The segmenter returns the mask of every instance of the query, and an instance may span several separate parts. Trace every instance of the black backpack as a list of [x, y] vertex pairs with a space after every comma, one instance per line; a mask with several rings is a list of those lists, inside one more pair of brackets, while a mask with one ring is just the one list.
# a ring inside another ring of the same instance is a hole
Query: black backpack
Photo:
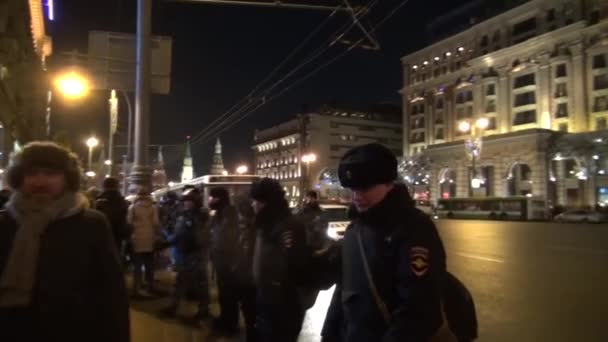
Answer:
[[443, 295], [444, 308], [450, 329], [458, 339], [459, 342], [467, 342], [475, 340], [478, 336], [478, 325], [475, 306], [473, 298], [470, 292], [462, 282], [454, 275], [446, 271]]
[[120, 198], [112, 201], [106, 198], [100, 197], [95, 202], [95, 209], [103, 213], [109, 221], [114, 236], [117, 241], [121, 240], [128, 239], [131, 233], [132, 233], [127, 221], [128, 204], [124, 199]]

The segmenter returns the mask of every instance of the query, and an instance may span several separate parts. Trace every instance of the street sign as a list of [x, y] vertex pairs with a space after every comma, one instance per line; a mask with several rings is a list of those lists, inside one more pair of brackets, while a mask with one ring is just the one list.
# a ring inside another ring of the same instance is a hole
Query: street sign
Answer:
[[[88, 50], [88, 61], [92, 87], [96, 89], [118, 89], [128, 91], [135, 91], [136, 40], [134, 34], [100, 31], [89, 31]], [[172, 54], [172, 38], [165, 36], [151, 36], [151, 92], [158, 94], [168, 94], [170, 90], [171, 62]]]

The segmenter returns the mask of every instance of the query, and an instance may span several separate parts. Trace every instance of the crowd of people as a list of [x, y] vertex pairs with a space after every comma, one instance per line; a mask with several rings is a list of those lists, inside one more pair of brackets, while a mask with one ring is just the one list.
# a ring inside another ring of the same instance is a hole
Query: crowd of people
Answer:
[[[249, 196], [232, 196], [226, 188], [217, 187], [210, 190], [207, 208], [199, 188], [187, 186], [179, 193], [169, 192], [157, 204], [146, 189], [140, 189], [130, 204], [121, 196], [117, 179], [105, 178], [101, 193], [85, 196], [80, 190], [80, 171], [77, 156], [52, 143], [35, 141], [13, 157], [6, 176], [13, 194], [6, 194], [5, 210], [0, 211], [0, 323], [0, 340], [7, 338], [44, 341], [129, 341], [128, 294], [124, 279], [125, 269], [133, 269], [132, 299], [161, 295], [154, 278], [160, 255], [168, 256], [170, 266], [177, 274], [169, 305], [158, 312], [161, 318], [176, 318], [181, 303], [185, 298], [197, 300], [198, 310], [189, 320], [196, 322], [209, 320], [214, 332], [230, 336], [239, 331], [239, 318], [242, 311], [247, 342], [296, 342], [307, 310], [313, 305], [320, 290], [336, 286], [323, 331], [323, 341], [456, 341], [447, 321], [442, 294], [446, 272], [445, 254], [440, 238], [431, 219], [416, 210], [406, 188], [396, 183], [396, 157], [382, 145], [372, 144], [354, 148], [343, 157], [338, 171], [342, 185], [353, 190], [352, 224], [341, 243], [328, 240], [323, 215], [316, 191], [307, 192], [302, 210], [294, 215], [277, 180], [265, 178], [251, 185]], [[216, 279], [220, 312], [218, 318], [210, 315], [210, 279]]]

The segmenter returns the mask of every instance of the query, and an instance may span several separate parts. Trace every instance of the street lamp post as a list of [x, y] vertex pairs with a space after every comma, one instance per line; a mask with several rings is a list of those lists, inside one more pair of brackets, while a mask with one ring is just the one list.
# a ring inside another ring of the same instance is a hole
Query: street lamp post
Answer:
[[129, 178], [129, 183], [133, 186], [141, 187], [147, 189], [151, 189], [151, 170], [148, 164], [149, 124], [150, 76], [151, 16], [151, 0], [137, 0], [137, 25], [136, 44], [137, 50], [136, 79], [135, 104], [135, 148], [134, 163], [131, 174]]
[[88, 162], [87, 167], [88, 171], [92, 171], [92, 159], [93, 149], [99, 144], [99, 140], [98, 139], [94, 137], [89, 137], [91, 138], [87, 139], [86, 144], [88, 147]]
[[489, 120], [486, 118], [479, 118], [473, 124], [468, 121], [463, 121], [459, 123], [458, 129], [464, 133], [470, 132], [470, 137], [464, 140], [465, 151], [471, 159], [472, 173], [471, 181], [470, 185], [472, 189], [479, 189], [483, 183], [483, 180], [477, 176], [476, 165], [476, 160], [481, 157], [482, 141], [482, 132], [489, 126]]

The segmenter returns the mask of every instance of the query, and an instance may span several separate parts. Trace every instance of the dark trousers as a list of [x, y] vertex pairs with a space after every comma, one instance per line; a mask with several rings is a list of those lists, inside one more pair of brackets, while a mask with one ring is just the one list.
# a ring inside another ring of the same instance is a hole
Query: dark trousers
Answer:
[[238, 328], [239, 318], [239, 291], [237, 282], [232, 272], [225, 270], [217, 269], [217, 281], [220, 311], [219, 321], [220, 321], [223, 328], [234, 330]]
[[198, 307], [199, 313], [208, 313], [210, 301], [208, 277], [206, 268], [207, 264], [204, 259], [201, 265], [194, 265], [191, 263], [176, 266], [177, 274], [174, 293], [173, 294], [171, 306], [176, 311], [181, 300], [185, 298], [189, 294], [193, 294], [198, 302]]
[[255, 287], [251, 284], [239, 284], [237, 291], [238, 299], [243, 316], [245, 321], [246, 331], [246, 342], [256, 342], [259, 340], [257, 335], [256, 326], [256, 291]]
[[153, 289], [154, 279], [154, 252], [145, 252], [143, 253], [136, 253], [133, 255], [134, 271], [134, 285], [133, 290], [136, 291], [140, 290], [143, 286], [142, 271], [142, 265], [145, 269], [145, 278], [147, 285], [149, 289]]
[[297, 342], [298, 337], [305, 317], [305, 310], [301, 309], [299, 302], [297, 291], [294, 289], [285, 289], [278, 286], [273, 289], [258, 290], [256, 304], [256, 328], [260, 342]]

